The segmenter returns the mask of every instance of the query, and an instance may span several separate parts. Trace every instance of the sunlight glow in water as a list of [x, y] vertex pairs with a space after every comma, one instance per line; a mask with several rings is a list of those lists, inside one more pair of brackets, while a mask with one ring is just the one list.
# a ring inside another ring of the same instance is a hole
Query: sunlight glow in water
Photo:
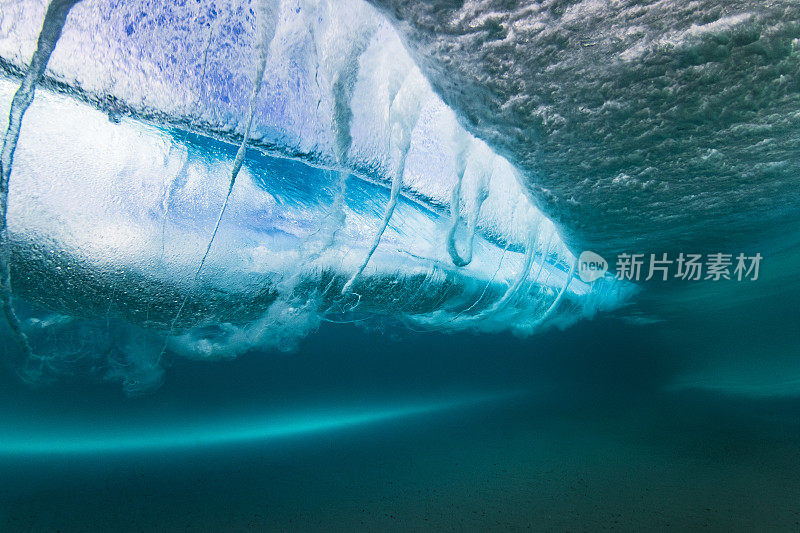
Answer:
[[11, 455], [118, 453], [216, 446], [236, 443], [265, 442], [340, 430], [345, 430], [397, 420], [468, 408], [498, 402], [520, 396], [520, 391], [455, 398], [447, 401], [410, 403], [393, 406], [377, 406], [361, 409], [347, 409], [335, 408], [275, 415], [269, 414], [216, 424], [204, 425], [173, 423], [164, 428], [161, 424], [147, 432], [134, 428], [121, 431], [118, 426], [85, 431], [82, 427], [65, 431], [53, 428], [47, 433], [13, 434], [6, 422], [0, 434], [0, 454]]

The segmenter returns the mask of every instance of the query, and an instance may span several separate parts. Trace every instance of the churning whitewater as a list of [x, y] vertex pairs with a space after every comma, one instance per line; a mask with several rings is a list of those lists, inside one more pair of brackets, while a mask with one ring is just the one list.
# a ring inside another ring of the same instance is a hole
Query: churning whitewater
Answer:
[[[210, 359], [235, 356], [260, 346], [290, 349], [322, 321], [348, 321], [372, 327], [388, 320], [423, 329], [532, 332], [552, 324], [563, 326], [618, 304], [630, 290], [609, 277], [589, 284], [574, 277], [576, 260], [553, 223], [536, 208], [517, 167], [461, 127], [455, 112], [441, 101], [410, 57], [392, 25], [373, 6], [351, 1], [346, 10], [318, 2], [194, 3], [155, 6], [134, 3], [68, 2], [70, 9], [51, 55], [40, 60], [43, 73], [31, 107], [24, 109], [13, 164], [7, 164], [11, 288], [19, 321], [17, 368], [27, 380], [47, 380], [64, 373], [88, 372], [120, 382], [132, 394], [158, 387], [170, 356]], [[4, 5], [0, 26], [0, 102], [7, 111], [38, 40], [47, 4], [25, 0]]]
[[800, 87], [800, 17], [794, 2], [656, 2], [646, 8], [636, 1], [549, 3], [478, 1], [447, 3], [375, 1], [245, 1], [150, 2], [6, 0], [0, 14], [0, 100], [11, 117], [3, 158], [4, 191], [8, 193], [4, 296], [7, 321], [20, 346], [16, 367], [31, 380], [90, 368], [134, 391], [159, 384], [166, 359], [178, 355], [204, 359], [236, 356], [256, 346], [290, 347], [324, 320], [373, 324], [388, 320], [431, 329], [533, 332], [549, 325], [565, 325], [621, 304], [633, 290], [609, 276], [587, 284], [575, 276], [576, 255], [587, 248], [607, 256], [632, 250], [712, 252], [741, 243], [797, 239], [779, 228], [797, 223]]

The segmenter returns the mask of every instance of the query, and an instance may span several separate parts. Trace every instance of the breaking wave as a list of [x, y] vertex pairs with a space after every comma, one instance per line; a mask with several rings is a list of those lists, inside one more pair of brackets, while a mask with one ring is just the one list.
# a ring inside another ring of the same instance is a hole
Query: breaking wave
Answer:
[[[8, 221], [15, 306], [32, 355], [8, 346], [15, 367], [31, 380], [45, 380], [61, 374], [88, 373], [121, 382], [130, 394], [158, 387], [171, 356], [207, 359], [234, 357], [258, 346], [290, 349], [322, 321], [353, 321], [369, 327], [389, 321], [441, 331], [472, 330], [529, 333], [550, 325], [565, 325], [619, 303], [629, 290], [608, 277], [587, 285], [575, 276], [576, 259], [551, 221], [535, 206], [514, 165], [465, 130], [415, 66], [392, 26], [373, 8], [362, 2], [196, 2], [159, 4], [92, 1], [73, 6], [31, 107], [25, 113], [14, 159], [8, 201]], [[0, 79], [0, 109], [7, 110], [35, 47], [46, 3], [27, 0], [4, 4], [0, 25], [0, 59], [6, 79]]]

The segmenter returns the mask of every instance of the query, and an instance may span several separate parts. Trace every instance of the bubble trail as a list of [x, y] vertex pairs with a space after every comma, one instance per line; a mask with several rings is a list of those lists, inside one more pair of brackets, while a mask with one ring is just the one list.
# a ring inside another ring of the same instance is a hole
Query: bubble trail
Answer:
[[53, 0], [48, 7], [38, 39], [36, 49], [20, 86], [13, 98], [10, 111], [9, 124], [3, 142], [2, 152], [0, 156], [0, 297], [8, 325], [23, 351], [23, 355], [29, 358], [33, 356], [33, 351], [26, 335], [22, 330], [20, 321], [13, 307], [10, 268], [10, 245], [7, 224], [8, 196], [14, 154], [21, 130], [23, 116], [34, 99], [36, 86], [43, 76], [51, 55], [60, 37], [69, 11], [79, 0]]

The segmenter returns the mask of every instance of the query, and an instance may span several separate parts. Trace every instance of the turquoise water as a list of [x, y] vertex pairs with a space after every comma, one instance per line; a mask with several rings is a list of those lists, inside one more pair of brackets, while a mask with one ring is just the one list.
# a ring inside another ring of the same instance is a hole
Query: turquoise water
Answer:
[[[0, 113], [11, 117], [0, 164], [7, 187], [7, 232], [0, 232], [0, 362], [0, 531], [173, 530], [643, 529], [796, 530], [800, 527], [800, 387], [798, 138], [800, 15], [794, 2], [595, 3], [337, 1], [116, 2], [112, 0], [11, 0], [0, 5]], [[618, 253], [718, 253], [763, 257], [756, 280], [624, 280], [614, 276]], [[607, 259], [608, 272], [587, 279], [578, 259], [585, 250]]]
[[689, 527], [795, 529], [798, 521], [797, 494], [798, 407], [796, 396], [742, 396], [728, 391], [664, 390], [681, 370], [704, 355], [702, 351], [680, 354], [662, 348], [663, 326], [631, 326], [609, 319], [524, 341], [498, 336], [410, 334], [406, 331], [365, 332], [350, 326], [326, 325], [291, 354], [253, 353], [234, 361], [202, 364], [178, 362], [168, 372], [165, 386], [145, 398], [125, 399], [115, 385], [91, 385], [80, 380], [33, 391], [7, 380], [3, 389], [2, 514], [5, 529], [91, 529], [101, 526], [130, 529], [299, 528], [330, 529], [370, 527], [401, 529], [412, 527], [524, 528]]

